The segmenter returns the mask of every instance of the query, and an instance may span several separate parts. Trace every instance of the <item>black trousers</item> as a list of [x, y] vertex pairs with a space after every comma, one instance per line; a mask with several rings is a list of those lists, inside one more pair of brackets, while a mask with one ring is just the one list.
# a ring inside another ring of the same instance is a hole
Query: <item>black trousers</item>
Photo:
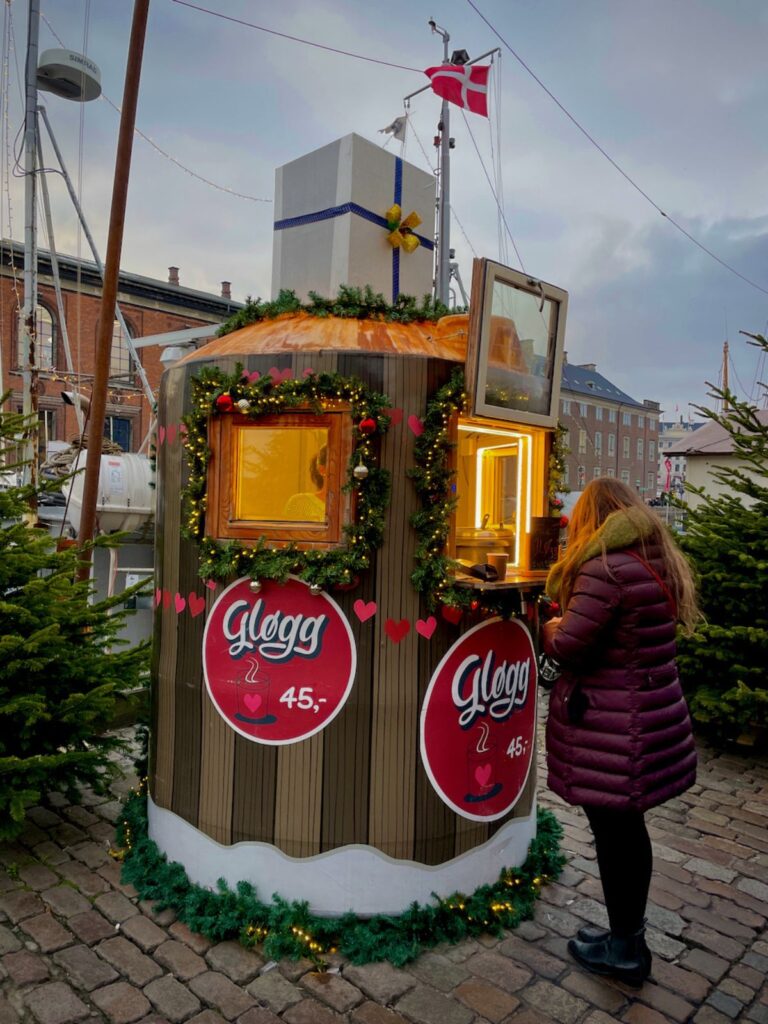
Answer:
[[642, 927], [644, 918], [652, 871], [652, 849], [642, 812], [620, 811], [591, 807], [583, 807], [594, 835], [598, 863], [606, 907], [612, 932], [616, 935], [624, 937], [632, 934]]

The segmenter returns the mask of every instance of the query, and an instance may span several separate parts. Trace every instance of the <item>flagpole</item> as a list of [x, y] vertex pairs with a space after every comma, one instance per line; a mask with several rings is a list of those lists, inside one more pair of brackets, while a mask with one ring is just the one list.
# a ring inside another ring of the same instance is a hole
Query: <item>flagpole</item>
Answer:
[[[443, 99], [439, 126], [441, 143], [440, 166], [440, 187], [438, 221], [438, 254], [436, 270], [436, 298], [447, 307], [449, 300], [450, 268], [450, 118], [448, 101]], [[443, 65], [449, 64], [448, 44], [450, 40], [450, 34], [430, 19], [429, 24], [433, 32], [441, 36], [444, 46]]]

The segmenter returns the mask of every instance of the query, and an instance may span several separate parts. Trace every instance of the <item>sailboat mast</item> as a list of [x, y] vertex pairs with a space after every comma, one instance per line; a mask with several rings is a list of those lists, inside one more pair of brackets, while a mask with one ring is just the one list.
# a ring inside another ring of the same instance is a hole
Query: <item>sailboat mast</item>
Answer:
[[[441, 149], [440, 164], [440, 179], [438, 229], [438, 255], [436, 271], [436, 298], [447, 306], [449, 301], [450, 273], [450, 116], [448, 100], [443, 99], [441, 111], [441, 120], [439, 125]], [[450, 40], [449, 33], [431, 21], [430, 26], [433, 32], [442, 37], [444, 48], [443, 62], [446, 66], [449, 62], [448, 44]]]
[[723, 411], [727, 413], [729, 410], [729, 401], [727, 395], [729, 388], [729, 344], [726, 339], [723, 349], [722, 389], [726, 394], [723, 403]]

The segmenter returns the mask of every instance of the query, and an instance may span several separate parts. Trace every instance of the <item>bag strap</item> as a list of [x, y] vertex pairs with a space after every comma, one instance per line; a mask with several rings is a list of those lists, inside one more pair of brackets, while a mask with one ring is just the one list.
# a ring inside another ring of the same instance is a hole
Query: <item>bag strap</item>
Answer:
[[651, 565], [649, 562], [636, 552], [630, 549], [625, 549], [624, 553], [630, 556], [644, 566], [659, 585], [662, 591], [670, 604], [675, 620], [677, 619], [677, 603], [672, 592], [667, 584]]

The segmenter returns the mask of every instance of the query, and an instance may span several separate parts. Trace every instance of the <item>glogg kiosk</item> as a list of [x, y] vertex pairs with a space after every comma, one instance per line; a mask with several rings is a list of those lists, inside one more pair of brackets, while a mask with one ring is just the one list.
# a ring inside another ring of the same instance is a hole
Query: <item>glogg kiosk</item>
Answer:
[[[164, 373], [158, 413], [166, 442], [158, 447], [157, 596], [148, 828], [159, 848], [201, 886], [251, 881], [261, 896], [306, 900], [317, 914], [399, 914], [412, 903], [475, 889], [523, 862], [536, 829], [535, 782], [536, 664], [531, 636], [536, 603], [558, 534], [548, 498], [548, 474], [556, 419], [566, 306], [566, 293], [488, 261], [475, 261], [470, 313], [435, 318], [401, 297], [431, 291], [434, 182], [431, 176], [353, 135], [277, 170], [273, 304], [252, 304], [226, 332]], [[501, 573], [495, 581], [471, 574], [492, 556]]]

